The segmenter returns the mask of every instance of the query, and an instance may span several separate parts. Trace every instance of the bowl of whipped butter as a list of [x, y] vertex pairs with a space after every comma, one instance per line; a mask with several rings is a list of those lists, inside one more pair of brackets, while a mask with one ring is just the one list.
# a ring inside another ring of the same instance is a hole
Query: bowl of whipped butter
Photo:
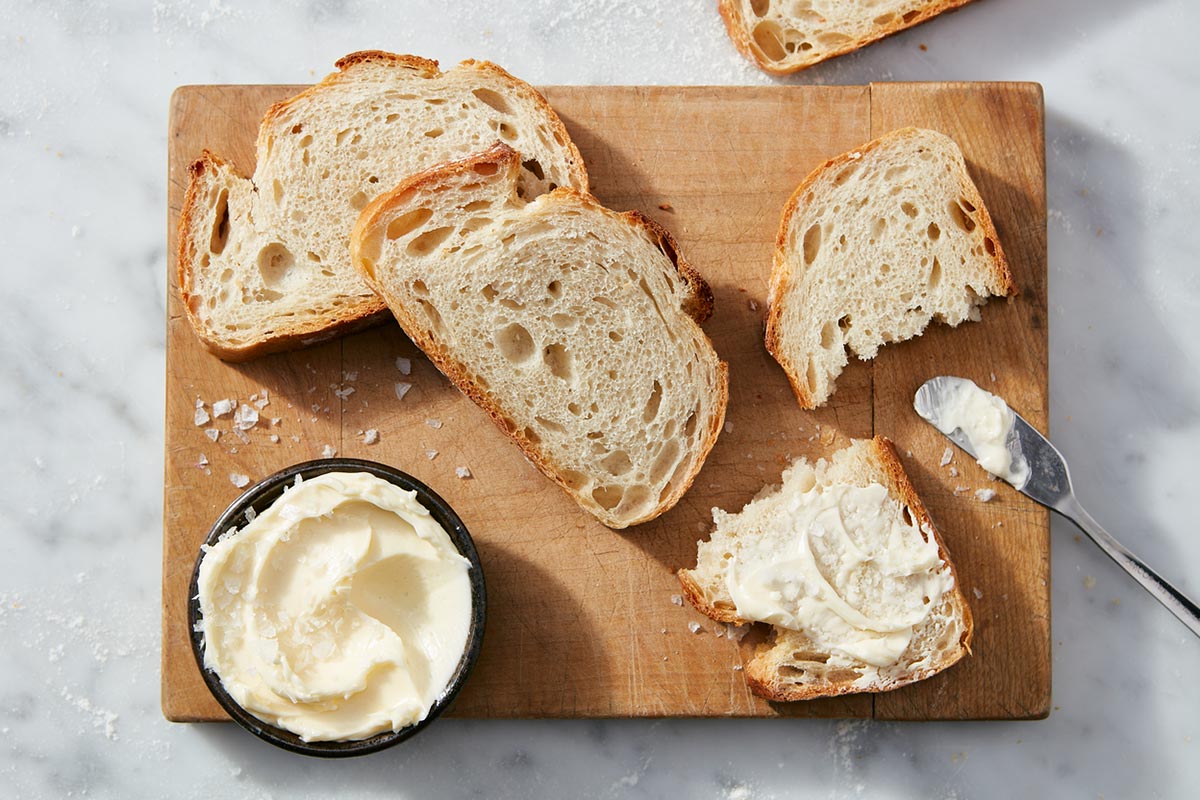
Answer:
[[325, 459], [295, 465], [266, 478], [242, 494], [216, 521], [198, 558], [191, 585], [189, 607], [193, 649], [203, 677], [218, 702], [237, 723], [264, 740], [293, 752], [328, 757], [363, 755], [396, 744], [423, 729], [449, 705], [465, 681], [482, 645], [487, 598], [478, 555], [467, 529], [449, 505], [423, 483], [389, 466], [355, 459]]

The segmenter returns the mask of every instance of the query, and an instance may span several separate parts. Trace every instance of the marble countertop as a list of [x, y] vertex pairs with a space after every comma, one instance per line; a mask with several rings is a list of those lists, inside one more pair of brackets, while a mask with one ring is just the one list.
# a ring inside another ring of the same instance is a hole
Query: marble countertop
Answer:
[[[231, 725], [171, 725], [158, 710], [165, 291], [166, 123], [169, 93], [180, 83], [310, 83], [350, 50], [374, 48], [421, 54], [451, 64], [468, 57], [492, 59], [533, 84], [770, 84], [773, 80], [742, 60], [724, 34], [713, 0], [678, 2], [312, 0], [305, 2], [12, 2], [0, 4], [0, 175], [0, 219], [9, 253], [0, 375], [0, 420], [8, 454], [0, 494], [0, 796], [549, 797], [1182, 797], [1200, 785], [1200, 687], [1200, 642], [1066, 523], [1053, 529], [1054, 708], [1047, 721], [901, 724], [835, 721], [442, 721], [404, 747], [342, 764], [304, 759], [271, 749]], [[1200, 63], [1195, 52], [1200, 6], [1189, 0], [987, 0], [786, 81], [800, 83], [944, 80], [1028, 80], [1045, 85], [1049, 208], [1051, 430], [1070, 460], [1083, 501], [1113, 533], [1192, 596], [1200, 595], [1200, 540], [1188, 501], [1200, 429], [1200, 283], [1195, 268], [1194, 231], [1200, 212]]]

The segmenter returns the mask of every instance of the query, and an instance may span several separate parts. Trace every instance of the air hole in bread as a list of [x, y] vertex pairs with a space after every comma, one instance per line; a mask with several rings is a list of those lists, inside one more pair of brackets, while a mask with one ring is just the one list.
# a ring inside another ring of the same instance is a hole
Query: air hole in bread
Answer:
[[265, 286], [274, 288], [280, 286], [285, 280], [289, 271], [295, 262], [294, 255], [282, 243], [274, 242], [264, 247], [259, 253], [257, 259], [257, 266]]
[[566, 433], [566, 428], [558, 423], [541, 416], [535, 416], [535, 422], [544, 429], [553, 433], [562, 434]]
[[976, 225], [975, 221], [971, 218], [958, 201], [949, 203], [948, 208], [949, 213], [955, 224], [965, 232], [970, 233], [975, 229]]
[[472, 93], [478, 100], [498, 112], [504, 114], [511, 113], [511, 108], [507, 100], [501, 95], [493, 90], [481, 87], [473, 90]]
[[889, 24], [896, 19], [896, 14], [891, 12], [877, 16], [873, 21], [873, 23], [878, 26], [884, 26]]
[[481, 163], [477, 163], [472, 166], [472, 170], [478, 174], [485, 177], [495, 175], [499, 168], [498, 164], [493, 163], [483, 162]]
[[616, 302], [609, 298], [601, 296], [592, 297], [592, 301], [597, 304], [614, 310], [618, 308]]
[[850, 178], [854, 175], [858, 168], [858, 163], [851, 163], [851, 164], [842, 169], [835, 177], [833, 182], [835, 186], [841, 186], [848, 182]]
[[579, 416], [582, 412], [582, 408], [578, 404], [574, 402], [570, 402], [567, 406], [567, 410], [574, 416]]
[[623, 450], [616, 450], [605, 456], [600, 462], [601, 466], [610, 474], [614, 476], [620, 476], [625, 474], [631, 470], [633, 465], [631, 460], [627, 452]]
[[516, 130], [513, 126], [506, 122], [501, 122], [498, 128], [498, 132], [502, 139], [508, 141], [512, 141], [516, 140], [518, 135]]
[[808, 228], [804, 235], [803, 242], [803, 256], [805, 265], [810, 265], [814, 263], [820, 251], [822, 235], [822, 230], [820, 224], [814, 224]]
[[820, 344], [823, 349], [828, 350], [833, 348], [837, 339], [837, 325], [832, 322], [827, 322], [822, 326]]
[[933, 260], [932, 266], [929, 277], [927, 280], [927, 285], [930, 289], [934, 289], [938, 287], [942, 278], [942, 268], [939, 259], [935, 256]]
[[290, 132], [294, 135], [298, 134], [302, 132], [303, 128], [302, 124], [297, 124], [292, 127]]
[[[373, 279], [376, 277], [376, 262], [372, 259], [365, 257], [360, 257], [359, 262], [359, 267], [365, 275]], [[322, 273], [331, 277], [333, 273], [327, 270], [322, 270]]]
[[364, 208], [368, 201], [368, 197], [365, 192], [359, 191], [350, 197], [349, 202], [350, 206], [355, 210], [360, 211]]
[[770, 0], [750, 0], [750, 6], [753, 14], [758, 17], [764, 17], [770, 6]]
[[535, 349], [533, 340], [528, 330], [518, 323], [511, 323], [497, 332], [495, 336], [495, 342], [502, 356], [507, 360], [515, 364], [523, 363], [532, 357]]
[[561, 298], [563, 292], [561, 282], [557, 280], [553, 280], [547, 284], [546, 290], [547, 294], [550, 298], [557, 299]]
[[657, 416], [660, 408], [662, 397], [662, 387], [659, 381], [655, 380], [649, 397], [644, 407], [642, 418], [644, 423], [651, 423]]
[[918, 209], [911, 203], [906, 201], [901, 204], [901, 211], [910, 218], [915, 218], [918, 214]]
[[616, 342], [620, 342], [624, 339], [621, 333], [617, 331], [610, 331], [608, 335], [611, 341]]
[[673, 265], [678, 269], [678, 256], [677, 252], [668, 239], [664, 236], [658, 240], [659, 249], [666, 255]]
[[562, 330], [568, 329], [574, 327], [578, 321], [576, 317], [570, 314], [557, 313], [551, 316], [551, 322], [555, 328]]
[[500, 299], [499, 304], [503, 307], [515, 311], [524, 309], [524, 304], [512, 298], [505, 297]]
[[777, 61], [784, 59], [786, 55], [780, 33], [779, 27], [775, 22], [765, 21], [755, 26], [752, 34], [754, 42], [762, 53], [768, 60]]
[[423, 135], [428, 138], [437, 138], [443, 135], [445, 131], [441, 128], [435, 128], [425, 131]]
[[816, 394], [818, 374], [817, 367], [813, 359], [809, 359], [806, 372], [806, 380], [808, 391], [812, 394]]
[[386, 235], [389, 240], [396, 240], [410, 233], [425, 224], [432, 216], [432, 211], [427, 208], [421, 208], [406, 213], [392, 220], [387, 226]]
[[839, 32], [829, 31], [819, 32], [816, 38], [819, 43], [827, 48], [834, 48], [843, 46], [849, 44], [853, 41], [851, 36]]
[[577, 492], [581, 492], [590, 482], [589, 478], [581, 472], [574, 470], [561, 470], [560, 477], [563, 483], [569, 488]]
[[930, 222], [926, 232], [928, 238], [932, 241], [936, 242], [940, 237], [940, 227], [934, 222]]
[[539, 181], [544, 179], [544, 172], [541, 163], [535, 159], [530, 159], [528, 160], [522, 161], [522, 167], [534, 175]]
[[421, 280], [416, 280], [409, 283], [409, 286], [411, 291], [415, 294], [421, 297], [426, 297], [430, 294], [427, 285]]
[[230, 229], [228, 207], [228, 190], [222, 189], [218, 195], [215, 205], [214, 222], [210, 238], [209, 249], [212, 254], [221, 255], [227, 243]]
[[880, 217], [875, 220], [872, 227], [872, 239], [877, 240], [881, 239], [887, 227], [888, 221], [884, 218]]
[[679, 458], [680, 452], [680, 446], [677, 439], [672, 438], [665, 441], [652, 463], [648, 477], [649, 483], [656, 484], [662, 481], [674, 468]]
[[462, 207], [464, 212], [472, 213], [490, 208], [492, 206], [492, 202], [487, 200], [477, 200], [468, 203]]
[[630, 515], [634, 510], [643, 507], [649, 498], [648, 490], [644, 486], [634, 485], [625, 490], [619, 512], [623, 515]]
[[608, 485], [606, 486], [598, 486], [592, 491], [591, 496], [595, 502], [607, 511], [611, 511], [619, 505], [624, 495], [624, 489], [619, 486]]
[[989, 255], [995, 256], [996, 252], [996, 244], [994, 240], [990, 237], [985, 237], [984, 242], [984, 247]]
[[902, 21], [907, 24], [913, 21], [919, 15], [919, 11], [915, 10], [907, 12], [902, 16]]
[[411, 256], [424, 255], [430, 253], [445, 241], [455, 230], [452, 226], [445, 226], [428, 231], [417, 236], [410, 241], [406, 249], [406, 253]]
[[395, 122], [400, 119], [401, 114], [395, 113], [390, 113], [383, 119], [384, 123], [390, 124]]
[[685, 421], [683, 434], [685, 438], [689, 440], [693, 439], [696, 430], [698, 409], [693, 409]]
[[337, 132], [335, 136], [335, 145], [340, 147], [349, 136], [352, 130], [348, 128]]
[[574, 376], [574, 369], [573, 356], [562, 344], [553, 344], [543, 348], [542, 355], [543, 361], [551, 374], [565, 381], [571, 381]]
[[284, 194], [283, 186], [279, 180], [274, 180], [272, 183], [272, 196], [274, 201], [277, 205], [282, 201]]
[[541, 438], [533, 428], [527, 426], [522, 431], [522, 436], [531, 444], [536, 445], [541, 442]]
[[469, 219], [462, 228], [463, 233], [469, 233], [483, 228], [492, 224], [493, 220], [487, 217], [477, 216]]

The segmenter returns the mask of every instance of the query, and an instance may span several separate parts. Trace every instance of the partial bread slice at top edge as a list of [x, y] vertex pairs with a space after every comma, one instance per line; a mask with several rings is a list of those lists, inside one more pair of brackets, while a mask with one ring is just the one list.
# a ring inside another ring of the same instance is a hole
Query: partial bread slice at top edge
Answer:
[[814, 0], [797, 9], [784, 0], [719, 0], [719, 9], [728, 34], [740, 52], [766, 72], [777, 75], [790, 74], [831, 58], [845, 54], [967, 4], [972, 0], [885, 0], [867, 7], [865, 3], [840, 0]]
[[710, 287], [683, 258], [669, 233], [637, 212], [613, 213], [587, 194], [561, 188], [526, 203], [517, 196], [518, 154], [501, 144], [482, 154], [417, 175], [367, 207], [352, 232], [353, 260], [366, 282], [385, 300], [408, 335], [453, 382], [491, 417], [537, 467], [607, 526], [621, 528], [654, 518], [676, 503], [697, 474], [722, 425], [727, 399], [727, 372], [698, 323], [712, 312]]
[[[911, 514], [914, 524], [936, 541], [939, 553], [954, 579], [952, 587], [916, 634], [898, 664], [873, 671], [865, 664], [856, 664], [820, 651], [805, 633], [773, 626], [771, 639], [757, 646], [743, 673], [754, 694], [775, 701], [792, 701], [857, 692], [875, 692], [893, 689], [928, 677], [951, 666], [969, 653], [974, 628], [970, 609], [959, 586], [954, 566], [926, 509], [910, 483], [891, 442], [880, 435], [870, 440], [854, 440], [849, 446], [810, 466], [802, 458], [783, 474], [784, 487], [768, 488], [751, 502], [769, 502], [785, 487], [790, 486], [795, 470], [805, 470], [820, 484], [881, 485]], [[717, 527], [708, 541], [699, 542], [697, 568], [677, 573], [688, 601], [701, 612], [718, 621], [740, 624], [751, 622], [739, 616], [725, 583], [725, 554], [739, 547], [735, 534], [723, 529], [731, 515], [714, 509]]]
[[934, 319], [956, 326], [967, 319], [979, 320], [978, 307], [990, 296], [1014, 296], [1017, 291], [993, 223], [956, 143], [942, 133], [905, 127], [824, 163], [807, 176], [784, 207], [774, 255], [765, 340], [767, 349], [783, 367], [803, 409], [821, 406], [833, 392], [836, 379], [848, 362], [847, 349], [863, 360], [873, 358], [882, 344], [914, 338]]
[[521, 193], [528, 199], [561, 185], [587, 191], [588, 181], [583, 162], [561, 121], [540, 94], [493, 63], [466, 61], [443, 74], [435, 61], [368, 50], [338, 60], [338, 71], [301, 93], [270, 108], [258, 132], [255, 172], [247, 180], [222, 158], [206, 151], [193, 165], [180, 217], [177, 258], [178, 282], [188, 319], [205, 346], [223, 359], [238, 361], [331, 338], [386, 317], [386, 307], [360, 280], [349, 262], [349, 233], [362, 208], [379, 193], [423, 169], [479, 151], [498, 141], [506, 141], [522, 152]]

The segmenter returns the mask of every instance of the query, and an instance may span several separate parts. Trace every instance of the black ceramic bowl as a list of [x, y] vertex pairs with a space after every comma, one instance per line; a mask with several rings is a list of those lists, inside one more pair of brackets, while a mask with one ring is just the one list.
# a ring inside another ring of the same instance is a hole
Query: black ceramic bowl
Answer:
[[197, 630], [201, 615], [198, 598], [198, 578], [203, 552], [198, 556], [189, 588], [189, 623], [193, 653], [204, 680], [215, 698], [232, 719], [249, 732], [274, 745], [293, 752], [318, 757], [350, 757], [379, 751], [411, 737], [426, 727], [448, 707], [463, 685], [479, 654], [484, 633], [486, 610], [485, 584], [479, 557], [469, 532], [450, 506], [428, 486], [403, 472], [382, 464], [364, 460], [340, 458], [315, 460], [294, 465], [269, 476], [248, 489], [229, 506], [213, 525], [206, 540], [211, 547], [227, 529], [248, 525], [246, 511], [252, 507], [257, 514], [266, 509], [292, 485], [297, 475], [307, 479], [331, 472], [367, 472], [403, 489], [414, 491], [418, 500], [445, 530], [459, 551], [471, 564], [469, 575], [472, 599], [472, 616], [466, 646], [453, 676], [423, 721], [397, 731], [387, 731], [362, 740], [305, 742], [293, 732], [273, 726], [247, 712], [230, 697], [216, 674], [203, 666], [203, 633]]

